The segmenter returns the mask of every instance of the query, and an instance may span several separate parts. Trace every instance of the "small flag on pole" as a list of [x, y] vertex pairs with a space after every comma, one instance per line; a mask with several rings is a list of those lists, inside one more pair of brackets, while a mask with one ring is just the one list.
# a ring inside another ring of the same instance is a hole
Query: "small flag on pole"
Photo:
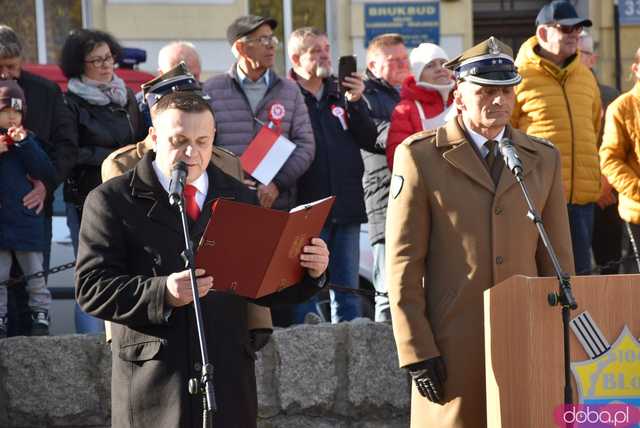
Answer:
[[260, 182], [265, 185], [269, 184], [282, 167], [296, 147], [296, 145], [273, 129], [263, 125], [259, 132], [251, 142], [245, 152], [239, 157], [244, 170]]

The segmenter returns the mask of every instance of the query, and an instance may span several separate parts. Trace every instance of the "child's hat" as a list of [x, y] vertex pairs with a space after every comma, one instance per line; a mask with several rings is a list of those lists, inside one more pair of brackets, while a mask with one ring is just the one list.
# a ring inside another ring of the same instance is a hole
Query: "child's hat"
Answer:
[[26, 110], [26, 101], [23, 91], [15, 80], [0, 80], [0, 110], [10, 107], [17, 111], [24, 113]]

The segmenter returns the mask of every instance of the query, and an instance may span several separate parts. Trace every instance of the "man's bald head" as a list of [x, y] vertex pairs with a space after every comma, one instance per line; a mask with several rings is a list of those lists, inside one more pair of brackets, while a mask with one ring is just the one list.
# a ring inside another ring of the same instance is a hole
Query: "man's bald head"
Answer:
[[176, 41], [164, 46], [159, 52], [158, 57], [158, 72], [161, 74], [167, 72], [176, 66], [182, 61], [184, 61], [190, 71], [198, 81], [200, 81], [201, 67], [201, 61], [193, 43], [182, 41]]

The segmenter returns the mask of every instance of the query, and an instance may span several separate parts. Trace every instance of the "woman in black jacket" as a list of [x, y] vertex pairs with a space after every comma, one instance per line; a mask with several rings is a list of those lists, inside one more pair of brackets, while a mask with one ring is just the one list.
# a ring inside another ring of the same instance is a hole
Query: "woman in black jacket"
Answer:
[[[103, 160], [114, 150], [141, 140], [147, 135], [133, 92], [114, 72], [114, 65], [122, 50], [118, 42], [109, 34], [101, 31], [82, 29], [70, 33], [63, 46], [60, 65], [64, 74], [68, 79], [67, 102], [75, 118], [78, 146], [78, 157], [75, 167], [64, 184], [64, 198], [67, 205], [67, 221], [76, 255], [82, 208], [86, 197], [90, 191], [101, 183], [100, 168]], [[103, 326], [102, 322], [91, 318], [76, 307], [76, 329], [78, 333], [102, 331]]]

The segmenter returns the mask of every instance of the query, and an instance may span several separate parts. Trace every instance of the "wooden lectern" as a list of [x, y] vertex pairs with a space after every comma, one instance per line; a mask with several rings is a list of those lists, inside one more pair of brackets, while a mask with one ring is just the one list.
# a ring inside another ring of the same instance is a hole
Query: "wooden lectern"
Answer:
[[[561, 308], [549, 306], [546, 295], [559, 289], [556, 277], [534, 278], [518, 275], [510, 278], [484, 292], [485, 359], [487, 398], [487, 427], [555, 428], [554, 409], [563, 402], [564, 373], [563, 360], [563, 345]], [[637, 339], [640, 334], [640, 275], [611, 275], [607, 276], [580, 276], [571, 278], [571, 284], [578, 308], [571, 312], [571, 320], [587, 310], [607, 341], [612, 345], [622, 333], [623, 328], [626, 324]], [[570, 334], [571, 362], [590, 360], [588, 355], [572, 330]], [[578, 403], [578, 391], [574, 379], [573, 386], [574, 402]]]

